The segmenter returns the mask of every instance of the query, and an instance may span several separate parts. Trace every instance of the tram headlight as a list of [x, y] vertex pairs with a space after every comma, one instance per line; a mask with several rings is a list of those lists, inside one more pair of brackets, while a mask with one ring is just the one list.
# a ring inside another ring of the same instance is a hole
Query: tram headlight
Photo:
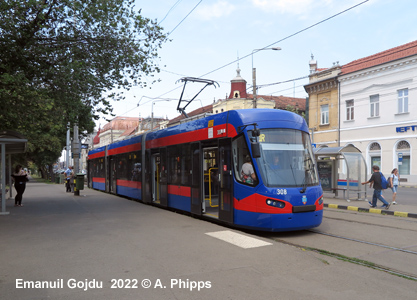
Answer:
[[269, 199], [267, 199], [266, 202], [267, 205], [274, 207], [281, 208], [281, 209], [285, 207], [285, 202]]

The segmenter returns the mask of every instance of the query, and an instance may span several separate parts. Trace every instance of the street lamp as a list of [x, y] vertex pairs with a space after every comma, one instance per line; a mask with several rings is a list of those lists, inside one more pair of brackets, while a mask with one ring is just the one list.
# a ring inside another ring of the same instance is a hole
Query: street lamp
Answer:
[[282, 49], [279, 47], [274, 47], [270, 48], [254, 49], [252, 52], [252, 71], [253, 89], [253, 108], [257, 108], [257, 96], [256, 79], [256, 68], [253, 67], [253, 54], [260, 51], [267, 50], [273, 50], [277, 51]]
[[[151, 99], [151, 126], [150, 131], [154, 130], [153, 129], [153, 122], [154, 116], [153, 109], [155, 102], [165, 101], [169, 101], [176, 100], [178, 99], [168, 98], [161, 98], [157, 97], [155, 98], [144, 96], [143, 95], [137, 105], [138, 107], [140, 103], [142, 99], [142, 98], [146, 98]], [[150, 101], [146, 102], [147, 103]]]

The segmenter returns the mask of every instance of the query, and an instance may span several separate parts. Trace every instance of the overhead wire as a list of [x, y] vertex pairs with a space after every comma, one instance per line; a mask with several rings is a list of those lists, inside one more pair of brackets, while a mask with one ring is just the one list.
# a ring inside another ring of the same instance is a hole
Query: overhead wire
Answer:
[[[317, 26], [336, 17], [364, 4], [370, 0], [365, 0], [333, 15], [300, 30], [281, 39], [266, 46], [237, 59], [230, 62], [211, 71], [199, 76], [201, 78], [220, 70], [239, 61], [240, 60], [248, 57], [266, 48], [268, 48], [279, 43], [297, 35], [301, 33]], [[168, 36], [189, 16], [202, 1], [201, 0], [175, 27], [171, 32], [169, 32]], [[180, 88], [180, 85], [164, 93], [157, 97], [158, 98], [166, 95]], [[278, 82], [274, 84], [279, 84]], [[273, 85], [272, 83], [268, 85]], [[134, 109], [133, 107], [130, 111]]]
[[166, 15], [164, 17], [158, 24], [159, 25], [165, 20], [170, 13], [182, 0], [178, 0], [168, 11]]
[[174, 29], [168, 33], [167, 37], [171, 35], [181, 24], [196, 8], [200, 5], [203, 0], [200, 0], [192, 9], [178, 24], [174, 27]]

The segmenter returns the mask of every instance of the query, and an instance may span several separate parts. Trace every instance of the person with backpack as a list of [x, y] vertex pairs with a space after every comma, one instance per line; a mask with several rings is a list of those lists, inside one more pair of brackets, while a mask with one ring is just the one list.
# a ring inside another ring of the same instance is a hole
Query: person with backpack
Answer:
[[390, 176], [389, 179], [391, 183], [391, 186], [390, 184], [393, 194], [393, 198], [392, 204], [397, 204], [396, 200], [396, 196], [399, 183], [399, 179], [400, 177], [398, 173], [398, 169], [396, 168], [395, 167], [392, 171]]
[[370, 183], [370, 187], [374, 188], [373, 198], [372, 199], [372, 204], [370, 201], [369, 203], [371, 206], [371, 208], [375, 208], [377, 204], [377, 199], [378, 199], [382, 202], [383, 202], [382, 208], [389, 209], [390, 205], [384, 198], [382, 195], [382, 188], [383, 190], [382, 183], [382, 174], [379, 170], [378, 166], [375, 165], [372, 167], [373, 173], [371, 177], [368, 181], [364, 182], [362, 182], [362, 186], [368, 183]]

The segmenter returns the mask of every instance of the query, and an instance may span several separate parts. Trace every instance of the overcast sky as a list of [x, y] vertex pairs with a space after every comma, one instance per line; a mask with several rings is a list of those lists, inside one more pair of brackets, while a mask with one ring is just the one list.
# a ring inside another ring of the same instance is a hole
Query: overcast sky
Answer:
[[[203, 77], [217, 81], [221, 87], [207, 87], [193, 103], [187, 108], [187, 112], [209, 104], [214, 100], [223, 99], [230, 93], [230, 80], [236, 76], [237, 61], [238, 56], [242, 76], [247, 82], [248, 92], [252, 94], [252, 51], [266, 47], [282, 47], [281, 51], [265, 50], [253, 54], [253, 64], [257, 71], [257, 85], [278, 83], [258, 90], [260, 95], [280, 95], [303, 98], [307, 96], [302, 85], [308, 84], [309, 63], [312, 53], [320, 68], [331, 67], [336, 61], [341, 65], [412, 41], [417, 40], [417, 0], [343, 0], [160, 0], [154, 1], [136, 0], [136, 8], [141, 9], [144, 16], [158, 20], [172, 41], [165, 43], [160, 51], [160, 59], [158, 63], [162, 71], [154, 76], [162, 81], [147, 88], [135, 87], [126, 94], [127, 98], [124, 102], [113, 103], [114, 113], [119, 116], [146, 117], [151, 115], [151, 98], [172, 98], [176, 101], [154, 101], [154, 116], [173, 118], [179, 114], [176, 110], [183, 85], [175, 82], [183, 77]], [[195, 83], [187, 85], [185, 98], [190, 98], [204, 86]], [[103, 126], [106, 122], [103, 118], [97, 124]]]

